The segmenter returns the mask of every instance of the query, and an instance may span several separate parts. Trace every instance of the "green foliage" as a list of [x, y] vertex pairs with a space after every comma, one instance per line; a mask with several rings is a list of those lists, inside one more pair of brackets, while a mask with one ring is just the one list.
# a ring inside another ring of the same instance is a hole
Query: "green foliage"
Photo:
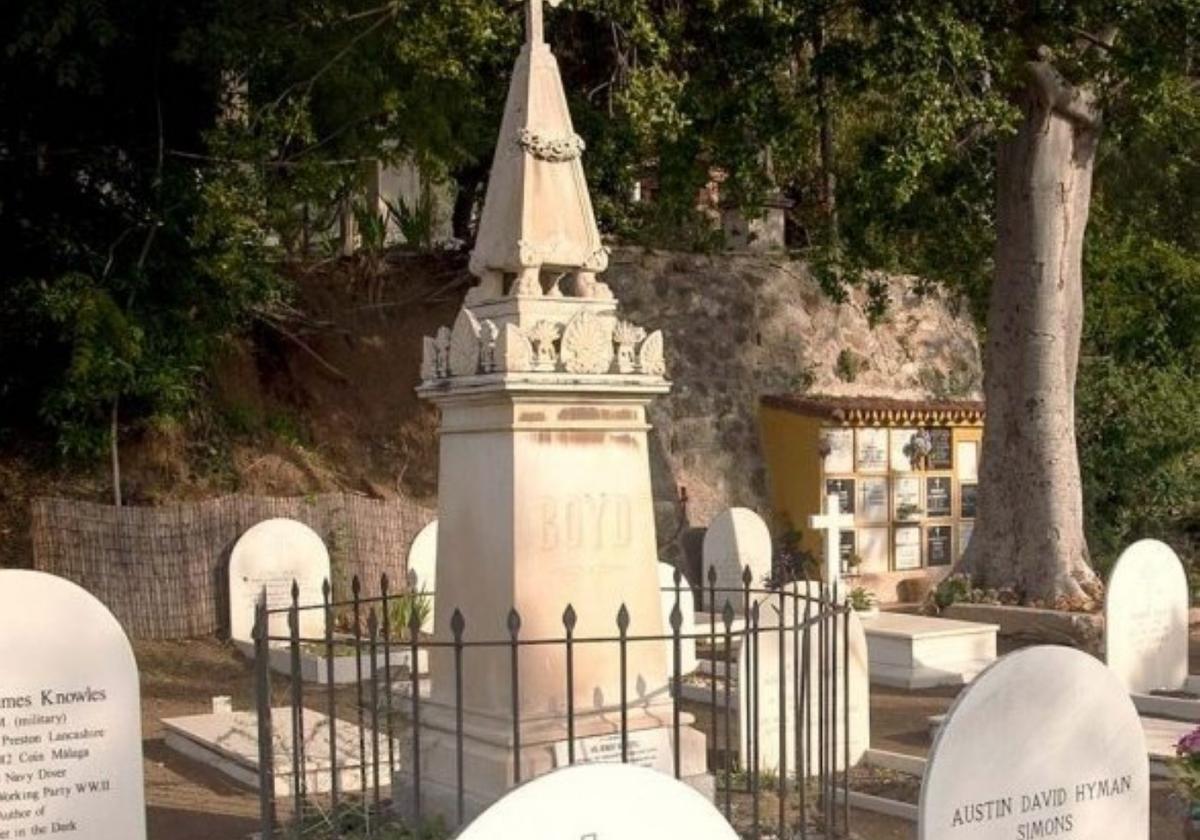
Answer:
[[932, 600], [938, 610], [943, 610], [955, 603], [962, 602], [967, 602], [971, 601], [972, 582], [969, 576], [957, 573], [948, 576], [938, 583], [932, 594]]
[[850, 590], [848, 597], [849, 602], [852, 608], [858, 611], [868, 611], [877, 606], [878, 600], [875, 593], [863, 587], [859, 586]]
[[351, 802], [343, 803], [336, 812], [315, 811], [306, 815], [298, 828], [298, 835], [308, 840], [331, 840], [335, 838], [343, 840], [445, 840], [451, 835], [441, 818], [423, 820], [420, 826], [411, 827], [393, 818], [370, 815], [361, 803]]
[[423, 589], [416, 591], [406, 591], [389, 598], [388, 608], [389, 616], [389, 625], [396, 637], [408, 640], [410, 630], [414, 623], [419, 627], [426, 621], [433, 608], [432, 596]]
[[1078, 433], [1090, 547], [1097, 567], [1107, 571], [1122, 549], [1137, 538], [1154, 537], [1171, 542], [1189, 564], [1196, 564], [1196, 536], [1200, 531], [1200, 431], [1195, 421], [1200, 408], [1200, 255], [1171, 244], [1132, 233], [1117, 239], [1096, 235], [1089, 250], [1090, 295], [1087, 300], [1085, 348], [1077, 391]]

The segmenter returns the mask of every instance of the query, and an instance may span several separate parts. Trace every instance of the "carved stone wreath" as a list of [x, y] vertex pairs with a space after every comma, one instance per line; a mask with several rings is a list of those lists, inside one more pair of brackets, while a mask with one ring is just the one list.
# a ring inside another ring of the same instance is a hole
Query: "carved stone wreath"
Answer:
[[519, 131], [517, 142], [519, 147], [537, 159], [548, 162], [565, 162], [579, 159], [586, 147], [584, 140], [577, 134], [553, 137], [544, 136], [526, 128]]

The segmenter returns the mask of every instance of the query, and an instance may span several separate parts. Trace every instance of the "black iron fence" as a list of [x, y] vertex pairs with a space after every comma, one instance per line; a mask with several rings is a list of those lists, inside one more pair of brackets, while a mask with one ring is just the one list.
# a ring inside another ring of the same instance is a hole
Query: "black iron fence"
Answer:
[[[450, 831], [468, 820], [464, 748], [464, 689], [471, 677], [464, 655], [475, 648], [508, 651], [513, 785], [522, 781], [521, 655], [533, 648], [559, 647], [563, 655], [562, 692], [565, 700], [566, 764], [577, 763], [576, 670], [580, 651], [602, 646], [619, 676], [619, 761], [630, 762], [630, 704], [626, 689], [629, 650], [634, 644], [670, 644], [671, 760], [676, 778], [681, 778], [681, 716], [693, 714], [708, 738], [705, 760], [715, 803], [743, 837], [824, 838], [850, 835], [851, 689], [850, 607], [820, 582], [801, 581], [776, 589], [757, 589], [747, 568], [740, 590], [717, 588], [714, 569], [697, 595], [697, 614], [707, 617], [692, 633], [683, 630], [682, 599], [694, 597], [676, 570], [668, 634], [630, 635], [630, 611], [622, 604], [613, 617], [612, 636], [578, 636], [576, 607], [565, 605], [560, 637], [523, 638], [521, 616], [515, 608], [507, 614], [507, 638], [473, 639], [466, 615], [454, 609], [444, 638], [421, 634], [422, 611], [414, 608], [412, 589], [394, 593], [385, 574], [376, 597], [363, 597], [359, 578], [353, 578], [350, 599], [335, 601], [327, 581], [321, 604], [300, 604], [298, 586], [293, 584], [291, 606], [274, 609], [258, 605], [254, 633], [262, 837], [366, 838], [380, 836], [400, 823], [428, 827], [431, 815], [422, 790], [422, 717], [429, 699], [423, 695], [422, 655], [442, 651], [451, 667], [438, 678], [453, 684], [454, 796], [441, 815]], [[769, 729], [778, 728], [778, 766], [765, 768], [762, 761], [762, 670], [773, 665], [779, 682]], [[324, 637], [301, 636], [301, 616], [310, 609], [324, 611]], [[691, 676], [683, 671], [683, 643], [704, 647], [705, 666]], [[272, 709], [272, 665], [286, 681], [288, 709]], [[759, 652], [774, 633], [778, 656], [774, 664], [761, 661]], [[304, 662], [315, 652], [324, 673], [305, 672]], [[286, 618], [287, 635], [272, 635], [272, 617]], [[349, 683], [337, 681], [348, 657], [354, 663]], [[311, 718], [321, 717], [325, 734], [316, 738]], [[764, 608], [778, 612], [774, 621], [764, 621]], [[739, 683], [737, 713], [733, 694], [735, 678]], [[286, 793], [275, 785], [286, 778]]]

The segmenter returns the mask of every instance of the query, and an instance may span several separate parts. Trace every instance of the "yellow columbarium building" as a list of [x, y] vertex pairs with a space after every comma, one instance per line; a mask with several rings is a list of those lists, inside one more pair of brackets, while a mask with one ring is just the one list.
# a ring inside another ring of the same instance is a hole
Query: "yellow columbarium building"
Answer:
[[762, 443], [768, 471], [772, 507], [787, 526], [802, 533], [801, 545], [819, 557], [823, 549], [820, 534], [807, 531], [808, 516], [819, 512], [825, 494], [839, 494], [842, 512], [854, 515], [855, 528], [842, 533], [842, 568], [851, 586], [862, 586], [874, 592], [883, 603], [916, 600], [956, 562], [971, 537], [976, 511], [979, 455], [984, 421], [984, 405], [978, 401], [906, 401], [883, 398], [802, 395], [762, 396], [760, 410]]

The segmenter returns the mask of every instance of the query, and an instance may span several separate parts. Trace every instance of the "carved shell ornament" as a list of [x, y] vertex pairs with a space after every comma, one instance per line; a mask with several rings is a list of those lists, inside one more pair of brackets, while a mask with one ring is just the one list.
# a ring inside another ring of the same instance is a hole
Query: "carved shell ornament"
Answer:
[[579, 159], [586, 147], [584, 140], [577, 134], [558, 136], [546, 136], [527, 128], [523, 128], [518, 133], [517, 144], [522, 150], [529, 153], [536, 159], [547, 162], [558, 163]]
[[612, 365], [613, 355], [613, 324], [611, 319], [597, 317], [592, 313], [584, 311], [576, 315], [567, 325], [563, 334], [561, 352], [561, 359], [564, 367], [568, 372], [598, 374], [607, 373]]

